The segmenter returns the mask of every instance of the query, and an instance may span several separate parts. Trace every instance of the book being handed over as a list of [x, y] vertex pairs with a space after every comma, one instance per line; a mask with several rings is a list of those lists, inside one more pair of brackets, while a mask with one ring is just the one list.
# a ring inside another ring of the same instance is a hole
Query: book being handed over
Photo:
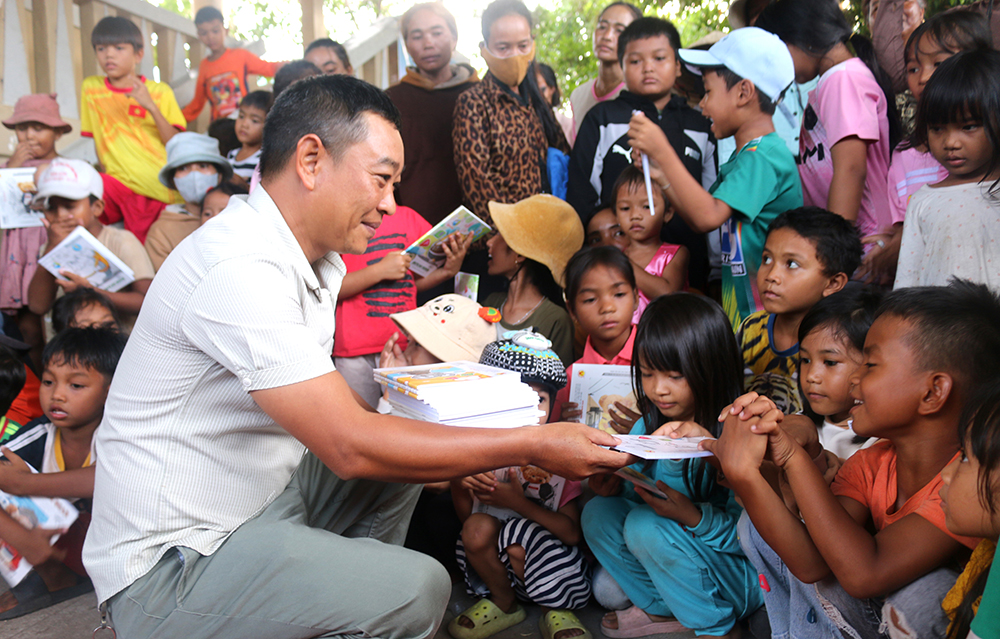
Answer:
[[479, 240], [493, 229], [464, 206], [459, 207], [417, 240], [404, 251], [414, 256], [409, 269], [418, 276], [426, 276], [444, 265], [446, 256], [441, 246], [450, 236], [457, 233], [463, 235], [473, 234], [472, 241]]
[[115, 293], [135, 281], [134, 273], [128, 266], [82, 226], [78, 226], [52, 250], [38, 260], [38, 264], [60, 279], [65, 278], [59, 271], [67, 271], [86, 279], [93, 287]]

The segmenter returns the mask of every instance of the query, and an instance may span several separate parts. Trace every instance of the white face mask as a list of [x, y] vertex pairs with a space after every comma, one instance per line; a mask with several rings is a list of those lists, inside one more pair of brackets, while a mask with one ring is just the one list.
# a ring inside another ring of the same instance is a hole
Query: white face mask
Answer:
[[221, 177], [218, 173], [208, 174], [193, 170], [186, 175], [174, 178], [174, 183], [185, 202], [189, 202], [201, 204], [207, 194], [208, 191], [219, 184]]

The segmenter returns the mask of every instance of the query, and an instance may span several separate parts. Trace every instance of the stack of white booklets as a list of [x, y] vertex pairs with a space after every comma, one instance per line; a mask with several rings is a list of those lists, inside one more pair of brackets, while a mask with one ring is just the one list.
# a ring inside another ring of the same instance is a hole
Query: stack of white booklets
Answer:
[[538, 410], [539, 396], [528, 385], [521, 382], [519, 373], [465, 361], [457, 361], [432, 365], [375, 369], [374, 380], [390, 388], [388, 398], [394, 414], [414, 419], [439, 423], [443, 425], [492, 428], [511, 428], [537, 424], [543, 413]]

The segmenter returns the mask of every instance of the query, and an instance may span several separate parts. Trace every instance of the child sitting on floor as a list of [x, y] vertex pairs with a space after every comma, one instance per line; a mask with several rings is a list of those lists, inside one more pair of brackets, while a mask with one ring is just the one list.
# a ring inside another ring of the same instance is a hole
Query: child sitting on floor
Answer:
[[[8, 463], [0, 465], [0, 489], [12, 495], [90, 500], [93, 496], [95, 455], [93, 436], [103, 417], [104, 404], [115, 368], [126, 342], [122, 333], [96, 328], [73, 328], [60, 333], [48, 343], [43, 354], [44, 369], [40, 396], [45, 416], [26, 425], [0, 450]], [[67, 531], [42, 527], [28, 528], [5, 511], [0, 511], [0, 540], [5, 552], [15, 552], [34, 568], [20, 582], [11, 585], [10, 597], [4, 597], [0, 619], [10, 619], [78, 595], [91, 589], [79, 555], [90, 518], [85, 511]], [[54, 546], [51, 538], [60, 535]]]
[[[771, 401], [749, 393], [722, 414], [726, 422], [721, 438], [701, 444], [714, 455], [747, 510], [739, 525], [740, 542], [759, 574], [772, 634], [797, 637], [874, 636], [885, 625], [902, 636], [944, 636], [948, 621], [939, 603], [957, 578], [952, 563], [965, 557], [979, 541], [947, 530], [939, 494], [942, 468], [959, 455], [958, 425], [963, 406], [980, 385], [994, 377], [1000, 356], [1000, 298], [985, 286], [957, 280], [947, 287], [906, 288], [887, 295], [866, 337], [863, 364], [853, 377], [853, 428], [860, 436], [884, 439], [848, 458], [829, 487], [812, 459], [779, 425], [783, 417]], [[787, 509], [759, 469], [766, 454], [785, 474], [798, 506], [798, 514]]]
[[226, 157], [232, 166], [234, 175], [248, 184], [259, 162], [263, 138], [263, 131], [266, 117], [273, 103], [274, 98], [272, 93], [268, 91], [254, 91], [246, 96], [240, 103], [236, 121], [235, 132], [241, 146], [228, 152]]
[[[484, 639], [524, 620], [527, 614], [517, 599], [533, 602], [546, 610], [539, 622], [543, 637], [565, 639], [591, 636], [571, 610], [585, 606], [590, 598], [589, 567], [581, 549], [580, 510], [576, 499], [581, 493], [580, 482], [563, 479], [531, 465], [488, 472], [452, 481], [452, 494], [458, 515], [464, 522], [456, 550], [459, 565], [465, 574], [468, 593], [482, 599], [453, 619], [447, 629], [455, 639]], [[539, 395], [539, 410], [545, 413], [539, 423], [547, 423], [553, 395], [567, 384], [566, 371], [557, 354], [550, 349], [551, 342], [537, 333], [521, 331], [505, 333], [504, 339], [486, 346], [479, 362], [520, 373], [522, 382], [529, 384]]]
[[679, 291], [687, 287], [687, 269], [690, 257], [688, 249], [679, 245], [662, 242], [660, 238], [662, 227], [673, 217], [674, 211], [665, 198], [658, 184], [652, 190], [653, 195], [652, 210], [644, 186], [643, 172], [632, 165], [624, 169], [613, 187], [612, 202], [620, 227], [630, 237], [630, 243], [625, 252], [632, 263], [638, 290], [638, 303], [632, 319], [632, 324], [637, 324], [644, 310], [651, 300], [665, 294]]
[[158, 271], [169, 254], [176, 246], [201, 225], [201, 205], [209, 191], [232, 177], [233, 171], [231, 164], [219, 153], [219, 144], [216, 139], [195, 132], [183, 132], [174, 136], [167, 144], [167, 161], [158, 174], [160, 182], [169, 188], [178, 192], [184, 201], [184, 205], [169, 205], [149, 230], [145, 244], [154, 268]]
[[816, 302], [842, 289], [861, 262], [862, 247], [855, 228], [837, 215], [815, 207], [805, 207], [782, 213], [770, 224], [757, 276], [757, 287], [765, 309], [745, 317], [736, 334], [743, 354], [746, 380], [745, 388], [770, 397], [786, 413], [800, 413], [803, 406], [798, 383], [798, 329], [803, 317]]
[[[647, 474], [656, 484], [658, 495], [617, 475], [593, 475], [588, 484], [599, 496], [587, 503], [583, 513], [583, 534], [596, 557], [633, 604], [626, 610], [608, 613], [601, 623], [604, 636], [624, 639], [692, 629], [697, 636], [739, 637], [737, 622], [760, 607], [761, 600], [754, 573], [739, 545], [735, 525], [741, 510], [731, 491], [720, 484], [714, 469], [702, 458], [638, 463], [629, 467], [628, 475]], [[693, 432], [685, 434], [706, 436], [717, 430], [717, 415], [741, 391], [741, 358], [727, 318], [720, 306], [705, 297], [679, 292], [653, 300], [637, 327], [632, 364], [633, 381], [642, 417], [631, 430], [632, 435], [666, 434], [682, 426]]]
[[52, 328], [56, 334], [67, 328], [99, 327], [117, 331], [122, 331], [120, 319], [114, 306], [104, 294], [95, 289], [81, 287], [57, 299], [52, 308]]
[[[41, 208], [45, 214], [47, 238], [46, 254], [51, 251], [78, 226], [83, 227], [131, 269], [136, 280], [118, 292], [105, 292], [120, 314], [125, 327], [130, 330], [140, 309], [154, 274], [153, 268], [145, 249], [131, 232], [102, 224], [99, 218], [104, 208], [102, 177], [88, 164], [82, 160], [56, 159], [39, 176], [33, 206]], [[43, 268], [37, 268], [31, 282], [29, 292], [29, 306], [33, 312], [43, 316], [51, 308], [60, 287], [67, 294], [80, 287], [92, 288], [90, 282], [80, 275], [63, 270], [59, 279]]]

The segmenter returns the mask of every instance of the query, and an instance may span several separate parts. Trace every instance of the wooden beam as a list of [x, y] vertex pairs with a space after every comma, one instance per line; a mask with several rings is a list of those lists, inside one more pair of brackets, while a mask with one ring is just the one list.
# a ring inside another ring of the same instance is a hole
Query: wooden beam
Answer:
[[176, 40], [174, 32], [165, 27], [156, 26], [157, 40], [157, 65], [159, 69], [159, 77], [161, 82], [168, 83], [174, 79], [174, 70], [173, 66], [175, 55], [175, 50]]
[[35, 66], [35, 84], [34, 91], [38, 93], [55, 93], [55, 55], [57, 39], [56, 27], [58, 0], [34, 0], [32, 8], [33, 51]]

